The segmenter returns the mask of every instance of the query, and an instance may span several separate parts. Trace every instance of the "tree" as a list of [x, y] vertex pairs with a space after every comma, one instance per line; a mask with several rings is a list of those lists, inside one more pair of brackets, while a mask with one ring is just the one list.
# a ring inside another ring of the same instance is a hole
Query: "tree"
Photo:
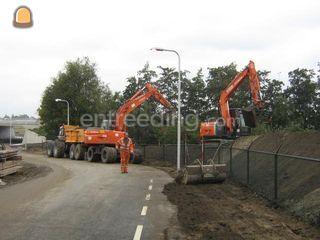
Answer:
[[298, 125], [304, 129], [309, 129], [313, 128], [316, 124], [317, 119], [319, 119], [315, 110], [315, 103], [317, 100], [317, 91], [318, 85], [313, 79], [315, 75], [314, 71], [309, 69], [299, 69], [299, 68], [289, 72], [289, 79], [290, 85], [285, 92], [291, 105], [290, 108], [292, 109], [291, 118], [294, 123]]
[[208, 109], [205, 114], [207, 118], [211, 118], [215, 116], [219, 116], [220, 115], [219, 108], [219, 100], [221, 91], [227, 87], [231, 80], [235, 77], [238, 72], [236, 68], [236, 64], [232, 63], [231, 64], [224, 66], [216, 67], [212, 67], [208, 68], [209, 71], [208, 76], [206, 80], [207, 87], [206, 89], [206, 93], [208, 101]]
[[263, 101], [263, 105], [262, 112], [259, 117], [260, 120], [270, 125], [272, 129], [282, 129], [288, 127], [289, 123], [289, 106], [287, 98], [283, 95], [283, 89], [284, 83], [278, 80], [269, 78], [270, 71], [258, 71], [258, 73], [261, 85], [261, 97]]
[[[139, 90], [143, 88], [148, 82], [153, 84], [152, 81], [157, 75], [155, 71], [150, 69], [148, 62], [142, 69], [137, 72], [136, 76], [132, 76], [127, 79], [128, 84], [123, 92], [123, 96], [122, 101], [123, 103], [130, 98]], [[140, 143], [156, 143], [157, 141], [153, 128], [150, 125], [146, 127], [135, 126], [135, 127], [128, 128], [129, 134], [130, 136]], [[150, 115], [156, 111], [156, 106], [154, 102], [148, 101], [142, 105], [142, 106], [135, 110], [132, 114], [136, 116], [136, 117], [143, 113]]]
[[146, 83], [150, 82], [151, 83], [153, 79], [157, 77], [157, 75], [155, 71], [150, 69], [150, 67], [148, 63], [146, 63], [142, 69], [138, 71], [136, 76], [132, 76], [128, 78], [127, 79], [128, 84], [125, 89], [123, 93], [123, 101], [125, 101], [133, 96], [138, 90], [143, 88], [144, 87]]
[[117, 95], [113, 95], [108, 86], [101, 81], [97, 75], [96, 70], [96, 64], [91, 62], [88, 58], [84, 58], [73, 61], [68, 61], [65, 65], [64, 69], [54, 77], [51, 84], [46, 88], [42, 97], [41, 104], [38, 110], [42, 126], [42, 132], [44, 132], [48, 138], [54, 138], [57, 134], [59, 124], [66, 123], [67, 107], [63, 103], [55, 102], [56, 97], [57, 98], [68, 100], [70, 104], [70, 124], [76, 125], [80, 125], [80, 118], [85, 114], [92, 114], [90, 115], [105, 113], [112, 108], [117, 100]]
[[188, 90], [188, 100], [187, 102], [190, 113], [197, 114], [201, 120], [205, 120], [208, 107], [208, 101], [205, 89], [206, 89], [206, 85], [205, 83], [203, 73], [201, 68], [199, 71], [198, 69], [197, 75], [191, 79]]

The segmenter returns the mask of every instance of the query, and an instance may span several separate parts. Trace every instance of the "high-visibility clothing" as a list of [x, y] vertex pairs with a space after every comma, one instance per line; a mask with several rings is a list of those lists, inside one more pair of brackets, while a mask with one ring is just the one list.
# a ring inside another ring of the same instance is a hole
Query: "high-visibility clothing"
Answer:
[[128, 173], [128, 165], [130, 157], [130, 153], [133, 153], [133, 150], [134, 146], [130, 138], [124, 139], [126, 138], [121, 138], [117, 143], [116, 147], [120, 150], [121, 164], [121, 172], [124, 173]]
[[128, 165], [130, 157], [130, 152], [126, 151], [122, 151], [120, 152], [121, 160], [121, 173], [128, 173]]
[[130, 138], [127, 138], [127, 142], [126, 143], [125, 138], [121, 138], [117, 143], [117, 148], [121, 151], [133, 152], [133, 147], [134, 149], [132, 141]]

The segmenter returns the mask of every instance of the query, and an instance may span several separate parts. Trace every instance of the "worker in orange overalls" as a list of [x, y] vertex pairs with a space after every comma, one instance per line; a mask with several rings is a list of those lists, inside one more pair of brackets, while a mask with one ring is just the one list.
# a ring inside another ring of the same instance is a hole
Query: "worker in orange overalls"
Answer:
[[128, 165], [130, 157], [130, 154], [133, 153], [133, 144], [131, 139], [129, 138], [127, 133], [125, 133], [124, 137], [120, 139], [117, 143], [117, 149], [121, 150], [120, 151], [121, 163], [121, 173], [128, 173]]

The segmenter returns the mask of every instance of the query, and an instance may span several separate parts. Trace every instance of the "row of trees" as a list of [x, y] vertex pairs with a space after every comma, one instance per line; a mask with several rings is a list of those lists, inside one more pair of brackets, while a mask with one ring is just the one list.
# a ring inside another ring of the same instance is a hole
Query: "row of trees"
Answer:
[[[67, 62], [65, 69], [54, 78], [52, 84], [45, 90], [39, 110], [39, 114], [42, 121], [42, 132], [51, 138], [55, 135], [59, 124], [65, 121], [66, 112], [60, 107], [58, 108], [54, 98], [61, 98], [71, 100], [71, 124], [79, 124], [80, 118], [83, 114], [105, 113], [116, 110], [122, 103], [149, 82], [156, 86], [175, 107], [177, 103], [177, 90], [178, 72], [173, 68], [160, 67], [151, 70], [148, 63], [133, 76], [127, 78], [127, 85], [123, 92], [112, 92], [99, 78], [96, 73], [96, 65], [86, 58], [71, 62]], [[320, 97], [319, 93], [320, 73], [310, 69], [298, 68], [288, 73], [289, 82], [285, 85], [281, 80], [270, 78], [270, 71], [260, 70], [259, 74], [261, 82], [261, 95], [265, 105], [259, 117], [260, 125], [256, 132], [283, 130], [320, 130]], [[206, 76], [201, 68], [192, 78], [189, 71], [182, 71], [182, 115], [195, 114], [199, 116], [199, 122], [215, 116], [219, 116], [218, 104], [220, 93], [239, 71], [235, 62], [225, 66], [215, 67], [209, 67]], [[135, 127], [129, 129], [129, 134], [141, 143], [168, 143], [175, 142], [176, 128], [171, 126], [157, 127], [148, 126], [143, 128]], [[230, 107], [245, 107], [251, 104], [249, 86], [247, 82], [240, 87], [230, 101]], [[163, 112], [161, 107], [152, 101], [145, 104], [135, 112], [135, 114], [146, 113], [150, 114], [159, 112]], [[197, 129], [190, 132], [185, 131], [192, 141], [196, 141], [198, 133]]]

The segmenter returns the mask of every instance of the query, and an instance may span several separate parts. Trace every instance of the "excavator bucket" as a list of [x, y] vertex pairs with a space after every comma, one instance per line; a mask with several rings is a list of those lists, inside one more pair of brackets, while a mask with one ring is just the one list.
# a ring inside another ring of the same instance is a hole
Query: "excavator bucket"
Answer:
[[[216, 164], [215, 165], [214, 160], [219, 152], [222, 145], [222, 144], [220, 141], [217, 149], [214, 154], [213, 158], [208, 160], [208, 164], [204, 164], [203, 162], [198, 159], [196, 160], [194, 164], [190, 165], [186, 165], [186, 166], [179, 177], [178, 175], [177, 181], [182, 183], [185, 184], [192, 184], [215, 183], [219, 183], [223, 182], [226, 178], [226, 164]], [[204, 142], [202, 142], [202, 151], [204, 151]], [[203, 154], [202, 152], [202, 156], [204, 156]]]
[[224, 164], [202, 165], [198, 164], [200, 165], [190, 165], [185, 168], [182, 174], [182, 177], [181, 182], [184, 184], [194, 184], [213, 183], [219, 183], [223, 182], [226, 178], [226, 165]]
[[243, 109], [242, 108], [242, 113], [244, 120], [246, 126], [251, 128], [255, 128], [257, 125], [256, 115], [255, 110], [253, 107], [248, 107]]

